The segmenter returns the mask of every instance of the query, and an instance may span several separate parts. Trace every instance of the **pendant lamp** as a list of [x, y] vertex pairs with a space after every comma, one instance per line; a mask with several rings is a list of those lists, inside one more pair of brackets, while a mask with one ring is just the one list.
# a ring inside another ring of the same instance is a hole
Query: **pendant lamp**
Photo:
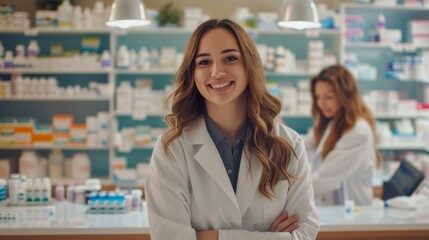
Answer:
[[320, 28], [321, 26], [318, 16], [317, 10], [313, 0], [286, 0], [286, 1], [280, 14], [278, 24], [280, 27], [296, 29], [297, 30], [301, 30], [315, 28]]
[[122, 28], [127, 28], [140, 26], [149, 25], [151, 21], [147, 17], [146, 10], [142, 1], [143, 0], [114, 0], [111, 9], [110, 15], [108, 20], [106, 23], [107, 26]]

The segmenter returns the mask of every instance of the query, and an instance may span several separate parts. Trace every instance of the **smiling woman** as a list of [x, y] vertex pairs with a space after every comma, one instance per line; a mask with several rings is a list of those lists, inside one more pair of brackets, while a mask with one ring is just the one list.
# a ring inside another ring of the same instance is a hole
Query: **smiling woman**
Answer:
[[239, 25], [229, 20], [210, 20], [201, 24], [191, 36], [181, 65], [175, 76], [176, 87], [172, 94], [172, 112], [164, 117], [169, 126], [156, 142], [150, 164], [149, 176], [145, 187], [151, 236], [153, 240], [162, 239], [235, 239], [315, 239], [319, 228], [318, 219], [315, 209], [308, 162], [301, 138], [296, 132], [274, 120], [281, 110], [281, 103], [266, 90], [263, 67], [254, 42]]
[[[202, 36], [195, 62], [195, 80], [196, 86], [200, 94], [204, 97], [207, 109], [209, 113], [216, 110], [221, 111], [232, 108], [239, 110], [242, 113], [235, 115], [242, 116], [241, 121], [237, 121], [238, 126], [244, 124], [245, 116], [244, 111], [246, 110], [240, 106], [246, 106], [246, 100], [245, 91], [248, 85], [248, 79], [240, 49], [233, 35], [223, 29], [215, 29]], [[232, 136], [230, 136], [232, 140], [236, 139]]]

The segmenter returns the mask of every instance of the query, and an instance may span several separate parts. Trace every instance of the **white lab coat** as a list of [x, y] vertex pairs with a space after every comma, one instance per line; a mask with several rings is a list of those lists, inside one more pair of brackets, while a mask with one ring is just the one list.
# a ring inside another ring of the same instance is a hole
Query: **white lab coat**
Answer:
[[[272, 201], [266, 198], [258, 191], [258, 185], [262, 171], [261, 165], [254, 156], [248, 156], [246, 144], [242, 155], [236, 192], [235, 194], [218, 151], [207, 130], [204, 119], [200, 119], [191, 126], [184, 129], [181, 136], [175, 140], [169, 147], [171, 155], [166, 155], [159, 137], [155, 145], [150, 165], [149, 176], [145, 186], [151, 237], [154, 240], [189, 240], [196, 239], [196, 230], [219, 230], [219, 240], [238, 240], [315, 239], [319, 228], [318, 217], [315, 208], [310, 170], [303, 142], [295, 132], [280, 124], [276, 125], [277, 133], [290, 142], [298, 158], [292, 156], [288, 170], [300, 178], [290, 186], [286, 180], [281, 180], [276, 187], [276, 196]], [[298, 214], [300, 227], [291, 234], [284, 232], [269, 232], [270, 225], [284, 210], [291, 214]], [[252, 166], [249, 171], [249, 160]]]
[[374, 138], [370, 127], [366, 120], [359, 118], [354, 127], [343, 135], [336, 144], [333, 150], [331, 150], [322, 162], [321, 153], [324, 144], [328, 136], [332, 129], [332, 122], [327, 128], [317, 149], [314, 148], [314, 134], [311, 129], [304, 139], [312, 170], [313, 187], [315, 192], [316, 205], [324, 205], [343, 204], [345, 200], [352, 200], [358, 205], [370, 205], [373, 199], [372, 180], [373, 167], [376, 161], [376, 157], [374, 145]]

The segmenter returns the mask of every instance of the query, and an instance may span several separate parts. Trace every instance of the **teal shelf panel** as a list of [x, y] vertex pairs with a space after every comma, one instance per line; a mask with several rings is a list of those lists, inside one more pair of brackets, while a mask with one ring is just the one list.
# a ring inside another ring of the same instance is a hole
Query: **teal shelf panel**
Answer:
[[291, 128], [297, 132], [301, 134], [305, 134], [307, 133], [309, 128], [313, 125], [313, 120], [310, 118], [294, 118], [282, 117], [283, 121], [287, 126]]
[[160, 90], [164, 89], [166, 85], [171, 84], [169, 85], [173, 84], [173, 75], [155, 75], [135, 74], [118, 74], [116, 77], [116, 87], [118, 87], [122, 81], [130, 81], [133, 87], [134, 86], [135, 88], [135, 81], [138, 80], [151, 80], [152, 82], [152, 88], [156, 90]]
[[0, 117], [31, 118], [35, 118], [38, 124], [52, 124], [52, 118], [53, 114], [74, 114], [74, 123], [85, 123], [85, 118], [88, 116], [96, 116], [97, 112], [104, 111], [109, 112], [109, 102], [65, 102], [63, 101], [61, 102], [0, 102]]
[[121, 115], [116, 117], [117, 121], [118, 121], [119, 129], [120, 130], [125, 127], [132, 127], [140, 125], [148, 125], [155, 128], [164, 128], [167, 126], [163, 119], [163, 116], [148, 116], [146, 119], [142, 120], [133, 119], [131, 115], [129, 116], [125, 116]]
[[86, 34], [64, 35], [53, 35], [51, 34], [47, 35], [25, 36], [14, 35], [4, 34], [0, 32], [0, 40], [1, 40], [5, 50], [11, 50], [15, 53], [15, 46], [19, 44], [23, 44], [26, 48], [31, 40], [36, 40], [39, 46], [40, 50], [40, 56], [44, 56], [51, 55], [51, 48], [52, 44], [61, 44], [64, 51], [71, 50], [77, 50], [81, 53], [82, 39], [85, 37], [98, 37], [100, 41], [100, 50], [104, 50], [109, 49], [110, 40], [108, 34], [103, 35], [95, 34]]
[[284, 35], [274, 34], [272, 35], [264, 34], [259, 36], [254, 40], [258, 44], [265, 44], [271, 47], [280, 46], [284, 46], [284, 47], [292, 50], [295, 54], [297, 60], [307, 59], [308, 55], [308, 44], [310, 41], [321, 40], [324, 42], [325, 51], [333, 50], [333, 40], [337, 36], [333, 35], [322, 35], [319, 37], [313, 38], [309, 38], [304, 35], [299, 35], [295, 34], [289, 35]]
[[135, 33], [131, 35], [118, 36], [116, 40], [116, 51], [120, 45], [124, 44], [130, 49], [135, 49], [138, 51], [140, 47], [144, 46], [149, 49], [154, 48], [158, 49], [158, 51], [163, 47], [175, 47], [179, 51], [183, 52], [184, 51], [190, 35], [184, 34], [177, 34], [167, 35], [164, 33], [150, 32], [152, 33], [143, 32], [139, 33]]
[[152, 153], [152, 149], [133, 149], [132, 151], [128, 153], [124, 153], [116, 151], [115, 152], [116, 157], [125, 157], [127, 160], [127, 168], [135, 168], [138, 163], [149, 163]]
[[[83, 152], [87, 153], [90, 159], [91, 169], [91, 177], [102, 178], [107, 178], [109, 175], [109, 152], [106, 150], [93, 150], [89, 151], [79, 150], [62, 150], [65, 158], [72, 158], [76, 152]], [[22, 150], [5, 150], [1, 149], [0, 152], [0, 159], [9, 159], [12, 174], [19, 171], [19, 159], [22, 153]], [[43, 157], [48, 158], [51, 151], [49, 150], [37, 150], [37, 154]]]

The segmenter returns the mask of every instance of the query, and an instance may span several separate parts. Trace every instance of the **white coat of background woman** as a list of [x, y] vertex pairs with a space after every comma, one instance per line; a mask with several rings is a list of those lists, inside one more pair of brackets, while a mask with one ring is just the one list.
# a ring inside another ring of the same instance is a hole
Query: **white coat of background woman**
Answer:
[[372, 203], [373, 196], [372, 179], [374, 166], [382, 157], [377, 149], [375, 123], [374, 117], [361, 98], [355, 78], [346, 68], [340, 65], [335, 65], [326, 68], [310, 80], [310, 84], [312, 99], [312, 114], [314, 125], [304, 139], [312, 170], [312, 179], [316, 202], [316, 205], [328, 205], [343, 204], [347, 200], [352, 200], [358, 205], [368, 205]]

